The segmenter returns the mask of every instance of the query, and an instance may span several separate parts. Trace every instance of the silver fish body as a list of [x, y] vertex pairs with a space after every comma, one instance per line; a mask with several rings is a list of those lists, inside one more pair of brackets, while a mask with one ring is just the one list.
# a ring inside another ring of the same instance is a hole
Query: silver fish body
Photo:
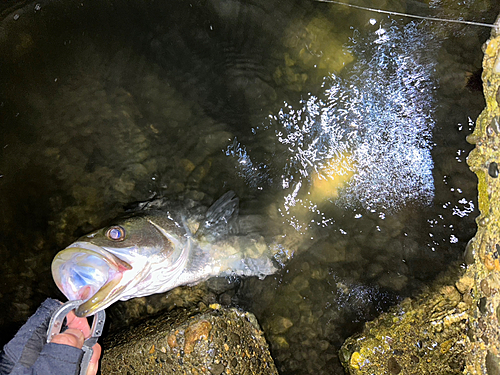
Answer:
[[[230, 223], [237, 220], [238, 201], [233, 192], [228, 192], [213, 204], [206, 213], [203, 221], [197, 225], [181, 214], [155, 209], [148, 205], [133, 216], [120, 220], [108, 227], [100, 229], [82, 237], [56, 255], [52, 264], [52, 273], [57, 286], [69, 300], [81, 299], [85, 301], [76, 311], [77, 316], [90, 316], [119, 300], [124, 300], [164, 292], [181, 285], [191, 285], [215, 276], [235, 275], [264, 277], [275, 272], [271, 252], [262, 236], [255, 234], [237, 235], [229, 233], [231, 229]], [[193, 233], [196, 227], [200, 228]]]

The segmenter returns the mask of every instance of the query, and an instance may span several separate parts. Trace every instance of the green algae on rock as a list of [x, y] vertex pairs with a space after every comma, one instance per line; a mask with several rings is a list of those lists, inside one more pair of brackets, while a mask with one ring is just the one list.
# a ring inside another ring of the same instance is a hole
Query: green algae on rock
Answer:
[[103, 345], [105, 349], [102, 361], [102, 374], [141, 373], [169, 374], [174, 373], [201, 374], [278, 374], [262, 332], [254, 315], [235, 309], [222, 308], [218, 305], [210, 305], [209, 309], [205, 307], [197, 309], [176, 309], [157, 318], [149, 320], [135, 327], [107, 337]]

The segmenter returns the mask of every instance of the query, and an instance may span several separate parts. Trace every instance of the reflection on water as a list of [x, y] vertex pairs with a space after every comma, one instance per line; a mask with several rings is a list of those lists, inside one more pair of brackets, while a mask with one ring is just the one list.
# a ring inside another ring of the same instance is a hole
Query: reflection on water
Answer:
[[[435, 75], [436, 57], [439, 43], [434, 41], [428, 29], [412, 23], [403, 27], [381, 25], [365, 38], [356, 37], [352, 52], [359, 57], [353, 67], [347, 69], [344, 80], [334, 75], [324, 81], [324, 99], [319, 99], [314, 95], [304, 101], [304, 107], [296, 111], [290, 108], [279, 116], [285, 135], [280, 134], [279, 141], [287, 145], [291, 153], [290, 170], [298, 170], [301, 176], [308, 178], [311, 170], [319, 171], [328, 180], [347, 169], [354, 172], [341, 199], [346, 206], [362, 206], [367, 210], [380, 210], [401, 209], [407, 202], [418, 201], [425, 205], [431, 203], [434, 193], [431, 151], [431, 136], [435, 121], [433, 115], [434, 104], [433, 90], [437, 85]], [[349, 153], [348, 162], [335, 163], [331, 161]]]
[[[110, 314], [114, 327], [129, 322], [122, 312], [134, 306], [141, 317], [162, 307], [180, 306], [204, 300], [242, 306], [257, 314], [282, 373], [342, 373], [337, 358], [338, 346], [364, 323], [403, 297], [414, 294], [459, 257], [475, 230], [475, 179], [464, 162], [470, 148], [464, 140], [483, 105], [481, 92], [468, 89], [481, 64], [481, 44], [490, 32], [457, 25], [445, 26], [405, 20], [307, 1], [212, 2], [171, 3], [116, 1], [71, 6], [46, 0], [2, 13], [0, 99], [0, 213], [1, 324], [5, 342], [13, 333], [13, 327], [24, 321], [47, 295], [61, 297], [51, 279], [49, 268], [53, 255], [80, 235], [102, 226], [121, 213], [127, 205], [159, 195], [209, 205], [226, 190], [235, 190], [241, 201], [241, 213], [268, 218], [261, 222], [284, 266], [278, 274], [265, 280], [211, 281], [202, 288], [176, 290], [165, 298], [159, 296], [118, 304]], [[497, 12], [486, 3], [471, 2], [458, 8], [464, 18], [469, 10], [491, 22]], [[385, 6], [403, 12], [406, 4], [388, 2]], [[428, 8], [413, 1], [407, 7]]]

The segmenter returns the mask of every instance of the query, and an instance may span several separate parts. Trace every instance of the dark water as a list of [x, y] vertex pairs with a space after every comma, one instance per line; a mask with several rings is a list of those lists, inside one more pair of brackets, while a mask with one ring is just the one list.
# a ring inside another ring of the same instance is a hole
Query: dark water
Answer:
[[[52, 282], [49, 266], [54, 254], [79, 236], [101, 226], [124, 211], [128, 204], [160, 195], [176, 199], [194, 199], [208, 205], [228, 189], [237, 191], [243, 211], [267, 216], [271, 228], [283, 234], [275, 249], [285, 268], [269, 278], [210, 282], [204, 290], [209, 294], [183, 298], [184, 289], [168, 295], [173, 304], [210, 299], [252, 310], [260, 320], [282, 374], [342, 373], [336, 354], [340, 344], [364, 323], [404, 297], [414, 295], [451, 264], [460, 260], [467, 241], [474, 235], [477, 212], [475, 177], [467, 168], [466, 157], [472, 147], [464, 141], [484, 104], [480, 87], [481, 47], [490, 29], [411, 20], [309, 1], [168, 1], [118, 1], [69, 3], [42, 1], [6, 9], [2, 14], [0, 66], [0, 263], [1, 275], [0, 321], [3, 344], [47, 296], [64, 299]], [[493, 22], [499, 9], [485, 1], [404, 4], [391, 1], [374, 5], [393, 10]], [[147, 312], [154, 298], [141, 300], [142, 311]], [[118, 312], [113, 315], [117, 326], [122, 315]]]

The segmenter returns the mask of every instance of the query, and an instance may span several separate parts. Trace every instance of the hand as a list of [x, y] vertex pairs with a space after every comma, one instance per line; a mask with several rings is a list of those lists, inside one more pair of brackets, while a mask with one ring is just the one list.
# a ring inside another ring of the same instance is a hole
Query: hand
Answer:
[[[55, 336], [51, 342], [47, 344], [47, 333], [49, 322], [56, 310], [60, 308], [61, 302], [48, 298], [40, 306], [37, 310], [19, 330], [14, 337], [4, 347], [0, 354], [0, 374], [6, 373], [14, 375], [37, 374], [46, 374], [69, 375], [77, 373], [79, 368], [78, 360], [82, 355], [81, 351], [85, 338], [90, 336], [90, 328], [86, 318], [78, 318], [72, 313], [67, 314], [67, 330]], [[93, 355], [89, 364], [87, 375], [96, 375], [98, 366], [98, 362], [101, 352], [101, 348], [97, 343], [93, 348]]]
[[[68, 345], [81, 349], [86, 338], [90, 337], [90, 328], [87, 319], [77, 317], [72, 310], [66, 317], [66, 325], [69, 327], [64, 332], [54, 336], [51, 342], [54, 343]], [[98, 343], [93, 346], [93, 354], [87, 371], [87, 375], [97, 375], [98, 363], [101, 353], [101, 347]]]

